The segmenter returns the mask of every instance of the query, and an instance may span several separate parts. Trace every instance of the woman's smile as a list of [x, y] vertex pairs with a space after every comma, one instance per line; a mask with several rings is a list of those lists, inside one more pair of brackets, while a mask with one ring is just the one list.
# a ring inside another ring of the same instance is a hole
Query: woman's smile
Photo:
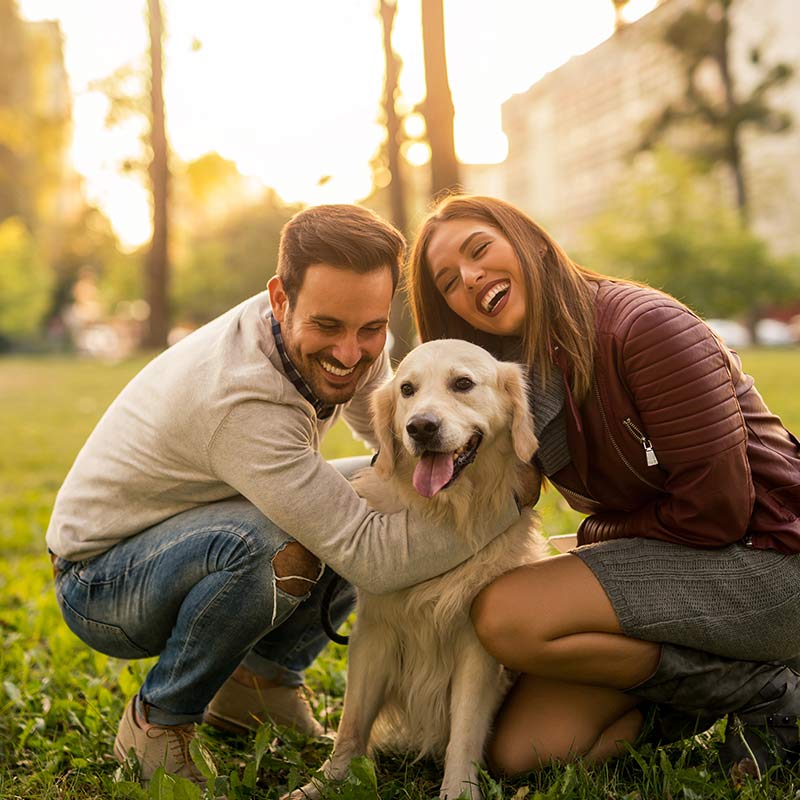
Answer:
[[487, 285], [484, 289], [480, 291], [476, 299], [476, 305], [479, 311], [489, 316], [494, 316], [500, 313], [507, 303], [510, 294], [511, 282], [505, 279], [500, 279]]

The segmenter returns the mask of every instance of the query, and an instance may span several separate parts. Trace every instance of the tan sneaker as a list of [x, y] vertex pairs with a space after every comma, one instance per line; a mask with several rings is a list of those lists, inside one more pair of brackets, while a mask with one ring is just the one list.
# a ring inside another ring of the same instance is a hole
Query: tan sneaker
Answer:
[[247, 687], [231, 677], [226, 681], [213, 698], [204, 715], [204, 722], [225, 731], [242, 734], [257, 730], [259, 726], [269, 718], [276, 724], [291, 727], [309, 737], [320, 737], [326, 735], [323, 726], [314, 718], [303, 686], [294, 687], [280, 686], [269, 688]]
[[191, 759], [189, 747], [195, 735], [195, 724], [175, 726], [164, 726], [138, 721], [134, 709], [135, 697], [128, 702], [119, 726], [114, 745], [114, 756], [123, 763], [127, 760], [128, 752], [132, 750], [140, 765], [140, 776], [143, 783], [147, 783], [152, 777], [157, 768], [161, 766], [170, 774], [185, 778], [202, 787], [206, 786], [206, 779], [197, 769]]

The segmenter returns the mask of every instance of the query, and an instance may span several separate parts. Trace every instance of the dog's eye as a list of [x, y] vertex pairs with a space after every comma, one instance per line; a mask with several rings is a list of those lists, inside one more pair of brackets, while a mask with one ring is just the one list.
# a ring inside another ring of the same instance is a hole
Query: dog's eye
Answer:
[[453, 382], [452, 387], [455, 391], [460, 392], [467, 392], [471, 390], [475, 385], [473, 380], [467, 377], [459, 377]]
[[403, 397], [410, 397], [414, 395], [415, 390], [413, 385], [409, 382], [405, 382], [400, 386], [400, 390]]

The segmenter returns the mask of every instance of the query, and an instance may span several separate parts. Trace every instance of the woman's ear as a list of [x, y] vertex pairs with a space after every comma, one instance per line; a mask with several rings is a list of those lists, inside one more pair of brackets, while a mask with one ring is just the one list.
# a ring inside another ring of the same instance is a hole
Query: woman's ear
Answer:
[[393, 428], [393, 422], [395, 407], [393, 382], [389, 381], [373, 393], [371, 400], [373, 426], [379, 445], [379, 451], [374, 466], [377, 476], [384, 480], [388, 479], [394, 470], [395, 462], [395, 440]]
[[538, 448], [538, 442], [534, 433], [533, 417], [531, 413], [526, 390], [526, 379], [523, 369], [519, 365], [511, 363], [502, 363], [502, 385], [510, 400], [511, 412], [511, 434], [514, 451], [518, 458], [525, 463], [529, 462]]

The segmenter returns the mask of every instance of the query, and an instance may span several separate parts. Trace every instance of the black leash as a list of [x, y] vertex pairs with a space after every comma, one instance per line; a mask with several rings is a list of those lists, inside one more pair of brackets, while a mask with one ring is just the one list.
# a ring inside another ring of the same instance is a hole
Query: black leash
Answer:
[[350, 637], [338, 634], [334, 628], [331, 619], [331, 611], [330, 607], [334, 596], [344, 581], [342, 577], [337, 574], [332, 579], [326, 587], [322, 598], [321, 609], [321, 621], [323, 629], [328, 638], [337, 644], [348, 645]]

